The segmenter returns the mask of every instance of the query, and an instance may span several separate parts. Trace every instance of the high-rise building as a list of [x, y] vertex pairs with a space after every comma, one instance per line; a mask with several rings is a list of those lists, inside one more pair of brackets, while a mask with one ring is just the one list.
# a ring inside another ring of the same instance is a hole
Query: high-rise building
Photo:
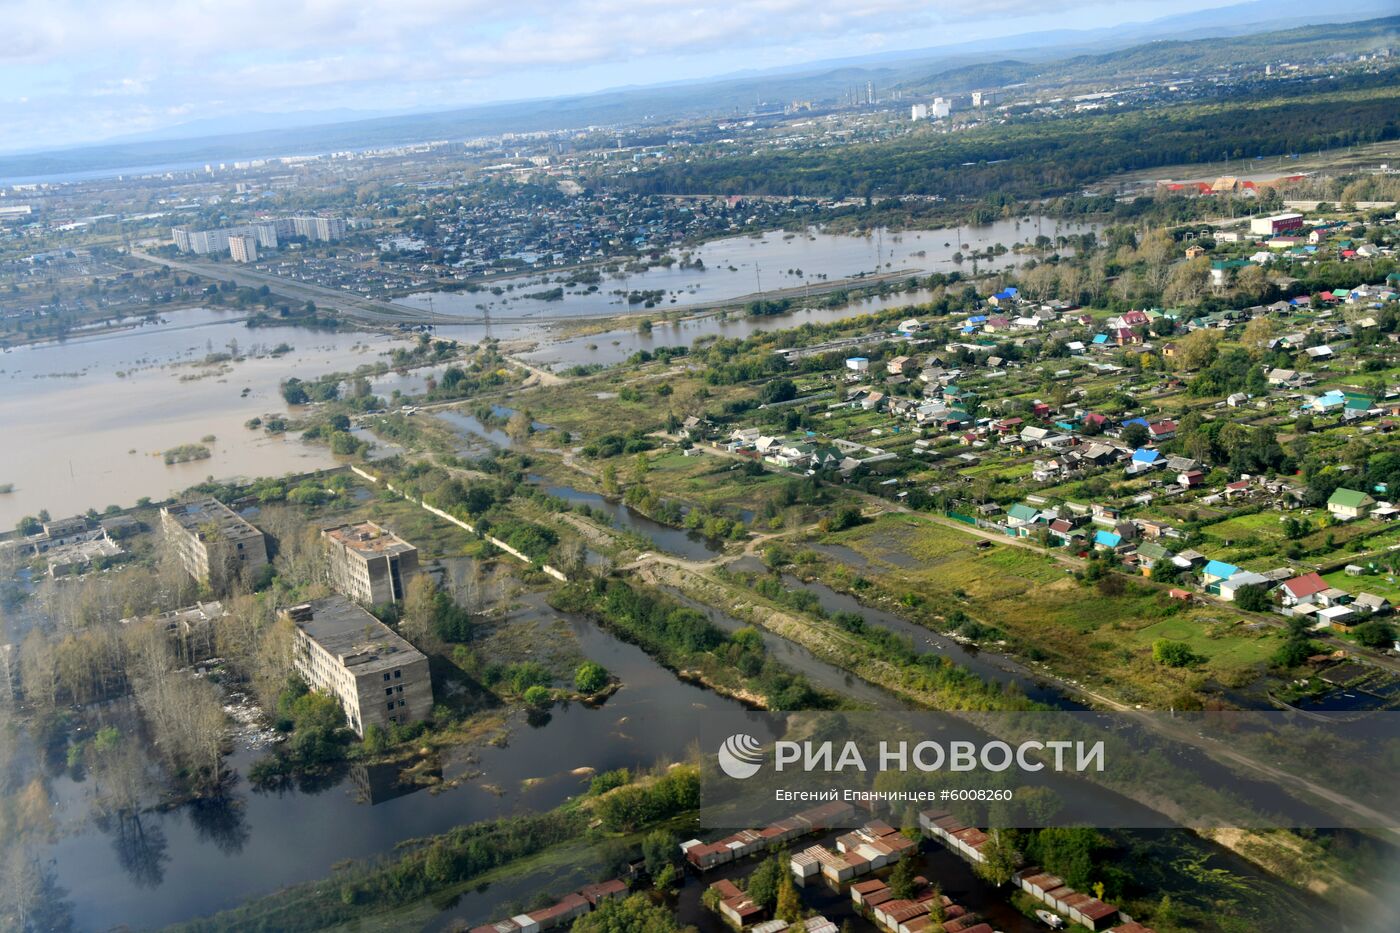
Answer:
[[928, 105], [922, 104], [915, 104], [911, 106], [911, 120], [918, 121], [928, 119], [930, 112]]
[[930, 115], [933, 119], [944, 119], [950, 116], [952, 107], [951, 101], [941, 97], [936, 97], [929, 109]]
[[433, 707], [433, 693], [427, 658], [399, 635], [345, 596], [337, 595], [282, 610], [281, 614], [295, 626], [293, 658], [297, 671], [311, 687], [334, 696], [343, 708], [348, 726], [362, 737], [370, 726], [388, 727], [427, 718]]
[[408, 580], [418, 569], [418, 551], [414, 547], [372, 521], [323, 529], [322, 534], [329, 556], [329, 575], [332, 586], [338, 591], [366, 605], [385, 605], [403, 601]]
[[267, 563], [267, 551], [263, 533], [225, 505], [210, 497], [161, 508], [161, 520], [164, 534], [173, 545], [185, 569], [193, 578], [208, 585], [217, 592], [225, 591], [236, 579], [251, 582], [255, 573]]
[[341, 239], [345, 233], [345, 223], [343, 219], [335, 217], [315, 216], [300, 216], [291, 218], [293, 235], [301, 236], [313, 241], [335, 241]]
[[235, 262], [245, 263], [256, 262], [258, 258], [258, 242], [255, 236], [247, 234], [236, 234], [229, 237], [229, 247], [231, 259]]
[[250, 229], [257, 239], [258, 248], [273, 250], [277, 249], [278, 245], [277, 224], [272, 221], [264, 221], [251, 224]]
[[207, 254], [225, 252], [228, 248], [229, 231], [225, 229], [203, 231], [190, 231], [189, 236], [189, 250], [198, 254]]
[[301, 236], [314, 241], [337, 241], [345, 236], [346, 224], [342, 218], [307, 215], [273, 220], [259, 220], [251, 223], [220, 229], [196, 231], [185, 225], [171, 228], [172, 239], [178, 250], [200, 254], [218, 253], [230, 249], [230, 238], [237, 236], [252, 237], [257, 249], [274, 250], [279, 247], [279, 237]]

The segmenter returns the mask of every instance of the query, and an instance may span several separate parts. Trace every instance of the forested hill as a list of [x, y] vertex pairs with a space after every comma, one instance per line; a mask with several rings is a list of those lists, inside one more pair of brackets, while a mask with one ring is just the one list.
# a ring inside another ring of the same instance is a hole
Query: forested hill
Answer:
[[903, 89], [913, 93], [950, 93], [1023, 82], [1048, 85], [1129, 77], [1143, 78], [1233, 66], [1245, 62], [1258, 63], [1261, 70], [1266, 63], [1323, 59], [1332, 55], [1369, 53], [1381, 49], [1400, 50], [1400, 16], [1356, 22], [1299, 28], [1234, 37], [1155, 41], [1107, 53], [1079, 55], [1050, 62], [1031, 63], [1014, 59], [947, 69], [907, 83]]
[[618, 178], [615, 184], [639, 191], [661, 193], [892, 197], [908, 193], [972, 199], [994, 194], [1023, 199], [1077, 192], [1087, 184], [1120, 172], [1218, 159], [1275, 156], [1400, 138], [1400, 68], [1376, 74], [1298, 83], [1287, 96], [1245, 96], [1218, 102], [1024, 119], [1006, 124], [986, 125], [951, 134], [927, 128], [885, 142], [728, 156], [670, 164]]

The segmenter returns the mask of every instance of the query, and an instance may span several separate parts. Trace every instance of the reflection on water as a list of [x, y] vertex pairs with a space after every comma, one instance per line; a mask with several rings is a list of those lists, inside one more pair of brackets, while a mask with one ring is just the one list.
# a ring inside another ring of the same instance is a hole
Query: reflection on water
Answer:
[[722, 546], [706, 539], [696, 532], [664, 525], [637, 512], [626, 504], [609, 499], [597, 493], [587, 492], [563, 485], [545, 485], [542, 490], [549, 495], [566, 501], [573, 505], [585, 505], [592, 511], [605, 513], [611, 520], [613, 527], [640, 535], [650, 540], [656, 549], [694, 560], [706, 560], [722, 552]]
[[[644, 516], [625, 504], [595, 493], [583, 491], [567, 485], [551, 485], [543, 483], [540, 477], [532, 475], [526, 481], [539, 485], [545, 493], [574, 505], [587, 505], [590, 510], [606, 514], [616, 528], [638, 534], [650, 540], [657, 549], [695, 560], [705, 560], [722, 552], [722, 546], [706, 539], [695, 532], [662, 524]], [[475, 414], [448, 409], [435, 412], [434, 416], [452, 426], [465, 440], [458, 453], [469, 456], [479, 456], [492, 447], [512, 449], [517, 445], [506, 431], [483, 423]], [[512, 410], [495, 405], [496, 416], [508, 416]], [[547, 430], [548, 426], [535, 422], [535, 430]]]
[[[618, 676], [624, 687], [598, 708], [573, 703], [554, 707], [547, 720], [532, 728], [521, 715], [505, 745], [445, 751], [439, 766], [445, 780], [471, 773], [477, 776], [441, 793], [415, 792], [420, 785], [399, 785], [393, 770], [346, 768], [321, 785], [258, 792], [238, 781], [218, 803], [143, 814], [138, 826], [99, 825], [89, 819], [85, 787], [64, 772], [51, 778], [56, 820], [66, 830], [51, 851], [58, 884], [67, 889], [79, 929], [106, 929], [112, 925], [159, 926], [225, 908], [286, 885], [328, 875], [337, 861], [389, 852], [398, 842], [525, 809], [549, 809], [586, 789], [588, 778], [572, 773], [577, 769], [643, 768], [685, 757], [695, 730], [676, 727], [710, 715], [749, 716], [740, 704], [678, 679], [636, 647], [617, 640], [587, 619], [556, 613], [533, 595], [510, 618], [526, 623], [545, 616], [566, 618], [583, 654]], [[264, 752], [240, 748], [228, 760], [229, 767], [243, 774]], [[755, 736], [767, 727], [755, 719]]]

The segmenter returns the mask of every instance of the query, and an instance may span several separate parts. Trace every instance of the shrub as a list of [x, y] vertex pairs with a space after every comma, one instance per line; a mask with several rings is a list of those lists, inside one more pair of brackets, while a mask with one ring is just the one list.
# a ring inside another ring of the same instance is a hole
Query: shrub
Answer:
[[588, 661], [579, 666], [575, 674], [575, 688], [580, 694], [591, 695], [601, 690], [607, 685], [609, 677], [607, 670], [595, 662]]
[[1152, 652], [1155, 661], [1168, 667], [1178, 668], [1189, 666], [1201, 660], [1190, 648], [1186, 643], [1167, 639], [1159, 639], [1153, 643]]

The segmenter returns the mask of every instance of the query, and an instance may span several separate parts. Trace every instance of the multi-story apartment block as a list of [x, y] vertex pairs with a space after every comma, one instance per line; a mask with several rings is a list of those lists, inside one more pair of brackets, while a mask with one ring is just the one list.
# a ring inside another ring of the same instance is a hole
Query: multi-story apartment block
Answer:
[[427, 658], [413, 646], [348, 598], [336, 595], [283, 610], [283, 615], [295, 625], [294, 664], [308, 685], [336, 697], [345, 712], [348, 726], [362, 737], [372, 724], [385, 728], [426, 718], [433, 707], [433, 693]]
[[345, 221], [341, 218], [314, 215], [310, 216], [299, 216], [291, 218], [294, 235], [303, 236], [312, 241], [335, 241], [344, 237], [346, 228]]
[[251, 238], [257, 248], [272, 250], [279, 246], [278, 235], [279, 221], [259, 221], [249, 224], [210, 230], [193, 230], [187, 225], [171, 227], [172, 242], [180, 251], [201, 254], [219, 253], [227, 250], [232, 253], [234, 239], [240, 237]]
[[268, 562], [265, 539], [262, 532], [226, 506], [211, 497], [164, 507], [161, 511], [162, 528], [166, 536], [174, 545], [186, 571], [194, 578], [209, 585], [213, 590], [222, 591], [237, 579], [251, 580], [254, 574]]
[[366, 522], [323, 529], [322, 534], [329, 556], [329, 575], [332, 586], [338, 591], [365, 605], [381, 605], [402, 602], [408, 579], [418, 570], [418, 553], [416, 548], [374, 522]]
[[255, 236], [248, 234], [237, 234], [229, 237], [229, 248], [232, 261], [243, 263], [257, 262], [258, 257], [258, 241]]

